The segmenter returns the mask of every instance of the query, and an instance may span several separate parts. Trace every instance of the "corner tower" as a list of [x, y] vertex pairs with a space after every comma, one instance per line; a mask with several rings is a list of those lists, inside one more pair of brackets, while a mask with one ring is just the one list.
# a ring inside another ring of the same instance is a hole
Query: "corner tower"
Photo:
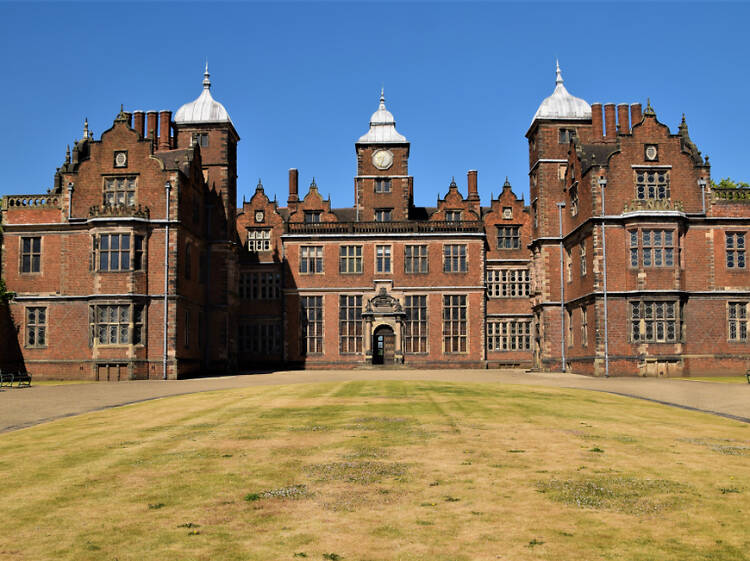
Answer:
[[565, 298], [564, 287], [560, 282], [561, 262], [561, 231], [565, 237], [570, 228], [570, 208], [558, 208], [558, 204], [564, 206], [567, 199], [565, 190], [571, 141], [577, 138], [589, 143], [592, 133], [592, 108], [587, 102], [570, 94], [564, 86], [560, 66], [556, 64], [556, 88], [540, 105], [533, 118], [526, 136], [529, 142], [529, 169], [532, 242], [530, 246], [532, 253], [533, 283], [531, 293], [531, 300], [533, 315], [533, 338], [532, 347], [534, 368], [547, 370], [564, 368], [561, 344], [564, 336], [562, 311], [559, 303]]
[[587, 143], [591, 136], [592, 107], [584, 100], [571, 95], [564, 86], [560, 66], [556, 64], [556, 85], [552, 94], [541, 103], [526, 134], [529, 144], [529, 161], [530, 193], [534, 238], [541, 237], [558, 236], [558, 230], [556, 202], [561, 200], [570, 140], [576, 137]]
[[180, 107], [175, 115], [174, 122], [178, 148], [188, 148], [194, 141], [200, 148], [204, 178], [210, 189], [216, 189], [222, 198], [229, 233], [236, 231], [234, 224], [236, 215], [237, 155], [237, 144], [240, 139], [226, 110], [222, 104], [214, 100], [211, 94], [210, 74], [206, 63], [202, 93], [197, 99]]
[[399, 221], [408, 220], [413, 198], [413, 178], [408, 175], [408, 161], [410, 145], [406, 138], [396, 131], [394, 116], [386, 109], [384, 94], [382, 90], [378, 110], [371, 115], [369, 131], [358, 139], [355, 145], [357, 156], [357, 175], [355, 179], [355, 203], [357, 221]]

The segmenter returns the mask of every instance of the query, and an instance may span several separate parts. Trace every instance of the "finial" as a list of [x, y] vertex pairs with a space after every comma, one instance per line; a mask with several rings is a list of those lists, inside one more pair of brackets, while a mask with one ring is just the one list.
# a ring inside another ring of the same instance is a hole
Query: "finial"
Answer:
[[563, 80], [559, 64], [559, 60], [556, 59], [556, 84], [559, 85], [563, 84]]
[[646, 116], [655, 116], [656, 115], [654, 110], [650, 103], [650, 98], [647, 98], [647, 106], [644, 112], [645, 117]]
[[68, 144], [66, 147], [65, 164], [69, 164], [70, 162], [70, 148]]
[[503, 187], [506, 188], [510, 188], [511, 186], [508, 176], [506, 176], [505, 181]]
[[208, 63], [206, 58], [205, 67], [203, 85], [204, 89], [210, 89], [211, 85], [210, 79], [209, 78], [210, 76], [208, 68]]
[[256, 191], [263, 191], [263, 185], [260, 177], [258, 180], [258, 183], [256, 187]]
[[90, 137], [90, 133], [88, 127], [88, 122], [86, 117], [84, 123], [83, 138], [85, 139], [89, 139]]
[[383, 103], [385, 102], [384, 93], [384, 86], [382, 86], [381, 89], [380, 102]]
[[124, 104], [121, 104], [121, 108], [120, 111], [116, 117], [115, 122], [126, 122], [127, 118], [124, 111]]
[[310, 185], [310, 189], [317, 189], [317, 185], [314, 176], [313, 177]]

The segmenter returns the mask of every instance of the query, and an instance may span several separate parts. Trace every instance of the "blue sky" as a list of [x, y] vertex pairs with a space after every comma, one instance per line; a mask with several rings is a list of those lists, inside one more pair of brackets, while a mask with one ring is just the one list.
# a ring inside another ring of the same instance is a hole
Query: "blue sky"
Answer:
[[528, 150], [524, 135], [540, 102], [553, 91], [555, 57], [559, 58], [568, 91], [591, 102], [652, 102], [659, 119], [675, 132], [682, 113], [686, 113], [692, 139], [711, 159], [713, 176], [750, 181], [747, 137], [750, 45], [746, 39], [750, 5], [743, 3], [542, 3], [354, 2], [316, 3], [53, 3], [0, 3], [0, 44], [4, 53], [0, 99], [5, 134], [0, 135], [3, 170], [0, 194], [42, 193], [51, 186], [55, 168], [63, 162], [65, 146], [80, 137], [85, 116], [96, 137], [110, 126], [122, 102], [128, 110], [175, 110], [200, 94], [204, 59], [209, 61], [214, 97], [225, 105], [242, 139], [238, 151], [239, 197], [251, 195], [260, 176], [268, 194], [286, 202], [288, 168], [299, 168], [302, 191], [314, 176], [323, 195], [330, 193], [334, 207], [353, 205], [354, 141], [366, 132], [382, 86], [399, 131], [411, 141], [410, 173], [414, 176], [416, 204], [431, 205], [446, 192], [453, 175], [465, 194], [467, 169], [478, 169], [480, 192], [485, 205], [508, 176], [517, 194], [528, 194]]

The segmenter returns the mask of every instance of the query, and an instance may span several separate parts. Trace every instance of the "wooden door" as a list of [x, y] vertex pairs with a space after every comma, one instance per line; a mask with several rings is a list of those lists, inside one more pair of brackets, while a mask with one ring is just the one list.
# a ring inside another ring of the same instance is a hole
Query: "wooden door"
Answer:
[[389, 333], [383, 333], [383, 364], [390, 364], [394, 363], [395, 355], [395, 335], [392, 331]]

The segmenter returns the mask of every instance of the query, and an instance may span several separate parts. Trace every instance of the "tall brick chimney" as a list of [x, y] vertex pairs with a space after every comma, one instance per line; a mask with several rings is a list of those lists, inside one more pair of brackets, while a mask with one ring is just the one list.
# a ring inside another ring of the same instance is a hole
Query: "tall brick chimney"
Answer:
[[616, 136], [616, 126], [615, 105], [612, 103], [608, 103], [604, 105], [605, 121], [606, 128], [605, 137], [606, 140], [614, 140]]
[[477, 170], [469, 170], [467, 174], [468, 192], [468, 199], [473, 199], [471, 200], [479, 199], [478, 190], [477, 174]]
[[640, 123], [642, 120], [642, 108], [640, 103], [634, 103], [630, 105], [631, 109], [631, 121], [633, 126]]
[[629, 115], [629, 109], [628, 105], [623, 103], [617, 105], [618, 119], [618, 124], [620, 133], [624, 134], [628, 134], [630, 132]]
[[592, 120], [593, 138], [594, 142], [601, 141], [603, 137], [603, 126], [602, 107], [601, 103], [594, 103], [591, 105], [592, 111]]
[[295, 203], [299, 201], [298, 192], [298, 170], [294, 168], [289, 169], [289, 194], [288, 203]]
[[145, 116], [144, 112], [142, 110], [138, 110], [133, 113], [134, 117], [134, 128], [141, 138], [144, 138]]
[[171, 111], [161, 111], [159, 114], [159, 133], [158, 150], [170, 150], [170, 133]]
[[147, 124], [146, 137], [152, 139], [153, 142], [157, 137], [158, 128], [157, 117], [157, 111], [147, 111]]

